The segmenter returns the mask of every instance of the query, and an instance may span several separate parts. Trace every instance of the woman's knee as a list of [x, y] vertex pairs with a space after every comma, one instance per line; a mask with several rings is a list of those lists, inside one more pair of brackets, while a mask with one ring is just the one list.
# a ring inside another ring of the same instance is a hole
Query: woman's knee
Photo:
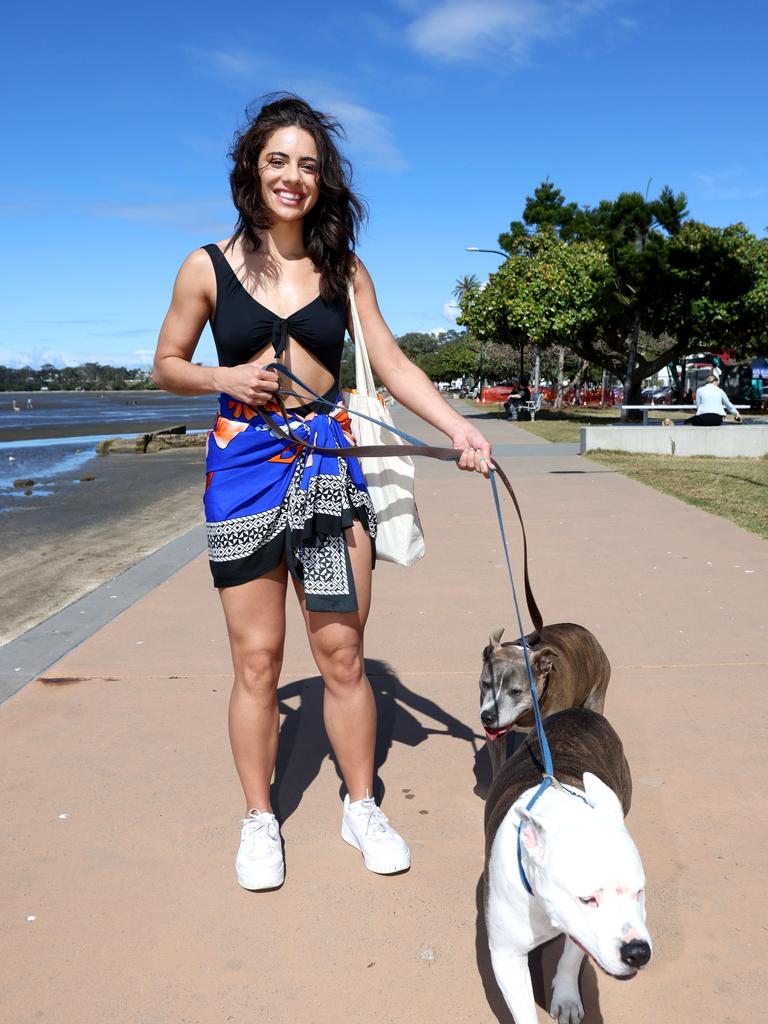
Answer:
[[239, 652], [235, 660], [235, 686], [245, 691], [249, 696], [269, 702], [274, 700], [282, 664], [282, 656], [280, 652], [267, 648], [254, 647]]
[[364, 677], [364, 665], [360, 645], [343, 645], [325, 653], [321, 667], [326, 687], [332, 692], [340, 695], [349, 692], [359, 686]]

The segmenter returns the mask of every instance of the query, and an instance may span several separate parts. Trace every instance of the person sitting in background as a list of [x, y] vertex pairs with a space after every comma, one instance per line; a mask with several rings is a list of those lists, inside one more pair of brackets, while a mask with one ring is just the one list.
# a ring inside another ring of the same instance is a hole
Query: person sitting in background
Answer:
[[523, 405], [531, 400], [531, 393], [526, 379], [523, 379], [518, 385], [516, 389], [508, 396], [504, 404], [506, 414], [509, 419], [516, 420], [520, 418], [520, 410]]
[[[732, 414], [736, 422], [741, 422], [741, 415], [718, 384], [718, 378], [713, 374], [709, 374], [704, 385], [696, 391], [696, 414], [685, 421], [688, 425], [715, 426], [721, 425], [727, 413]], [[668, 426], [673, 425], [671, 420], [665, 419], [662, 424]]]

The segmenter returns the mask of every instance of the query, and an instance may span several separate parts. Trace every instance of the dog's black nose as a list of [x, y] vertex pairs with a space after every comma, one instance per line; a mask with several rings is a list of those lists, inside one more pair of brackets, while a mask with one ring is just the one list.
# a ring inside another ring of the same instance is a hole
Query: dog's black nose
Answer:
[[651, 957], [651, 949], [647, 942], [638, 940], [634, 940], [628, 943], [623, 943], [620, 948], [620, 952], [621, 960], [630, 967], [636, 968], [640, 968], [646, 965], [649, 961]]
[[486, 711], [481, 713], [481, 720], [484, 726], [490, 727], [494, 725], [496, 718], [496, 714], [491, 711]]

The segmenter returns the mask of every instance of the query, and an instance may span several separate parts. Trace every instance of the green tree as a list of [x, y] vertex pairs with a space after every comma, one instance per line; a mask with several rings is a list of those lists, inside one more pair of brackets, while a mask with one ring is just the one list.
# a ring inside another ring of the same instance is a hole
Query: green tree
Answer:
[[480, 292], [467, 293], [461, 305], [461, 315], [458, 320], [480, 339], [502, 339], [509, 343], [527, 343], [539, 349], [559, 348], [560, 396], [566, 349], [574, 348], [578, 339], [590, 337], [598, 330], [605, 300], [604, 294], [611, 281], [611, 270], [604, 248], [597, 242], [565, 243], [552, 226], [534, 234], [520, 234], [515, 250]]
[[478, 371], [480, 355], [480, 345], [462, 336], [438, 346], [424, 357], [420, 364], [425, 373], [434, 381], [447, 381], [467, 375], [476, 375]]
[[468, 292], [480, 289], [480, 280], [474, 275], [467, 275], [457, 280], [452, 292], [452, 296], [460, 303]]
[[721, 230], [687, 220], [686, 197], [666, 187], [652, 201], [637, 192], [622, 193], [613, 201], [602, 200], [595, 209], [568, 203], [553, 184], [545, 181], [526, 202], [522, 221], [511, 222], [510, 231], [499, 236], [499, 243], [510, 253], [526, 255], [532, 237], [554, 235], [567, 246], [591, 243], [601, 246], [609, 264], [609, 277], [595, 296], [600, 312], [593, 331], [575, 333], [569, 347], [580, 356], [624, 380], [626, 402], [638, 404], [643, 380], [670, 362], [675, 363], [694, 350], [728, 348], [741, 356], [754, 349], [765, 334], [768, 317], [768, 268], [766, 264], [766, 240], [756, 238], [740, 223]]

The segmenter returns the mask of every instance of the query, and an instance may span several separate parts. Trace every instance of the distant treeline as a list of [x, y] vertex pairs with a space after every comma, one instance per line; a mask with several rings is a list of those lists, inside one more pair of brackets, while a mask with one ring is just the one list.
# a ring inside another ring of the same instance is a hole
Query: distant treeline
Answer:
[[[61, 368], [46, 363], [37, 370], [30, 367], [14, 368], [0, 366], [0, 391], [78, 390], [95, 391], [142, 389], [157, 390], [148, 369], [117, 367], [89, 362], [81, 365]], [[406, 333], [396, 339], [404, 352], [434, 380], [447, 380], [463, 374], [477, 372], [480, 356], [481, 343], [468, 341], [465, 331], [449, 330], [437, 333]], [[501, 345], [486, 345], [484, 349], [486, 374], [507, 378], [517, 363], [517, 349]], [[340, 371], [341, 387], [355, 387], [354, 347], [348, 337], [345, 342]]]
[[70, 390], [97, 391], [135, 389], [158, 389], [150, 377], [147, 369], [132, 369], [103, 365], [96, 363], [86, 363], [78, 366], [58, 368], [50, 364], [44, 364], [39, 370], [30, 367], [14, 368], [0, 366], [0, 391], [34, 391], [47, 390], [51, 391]]

